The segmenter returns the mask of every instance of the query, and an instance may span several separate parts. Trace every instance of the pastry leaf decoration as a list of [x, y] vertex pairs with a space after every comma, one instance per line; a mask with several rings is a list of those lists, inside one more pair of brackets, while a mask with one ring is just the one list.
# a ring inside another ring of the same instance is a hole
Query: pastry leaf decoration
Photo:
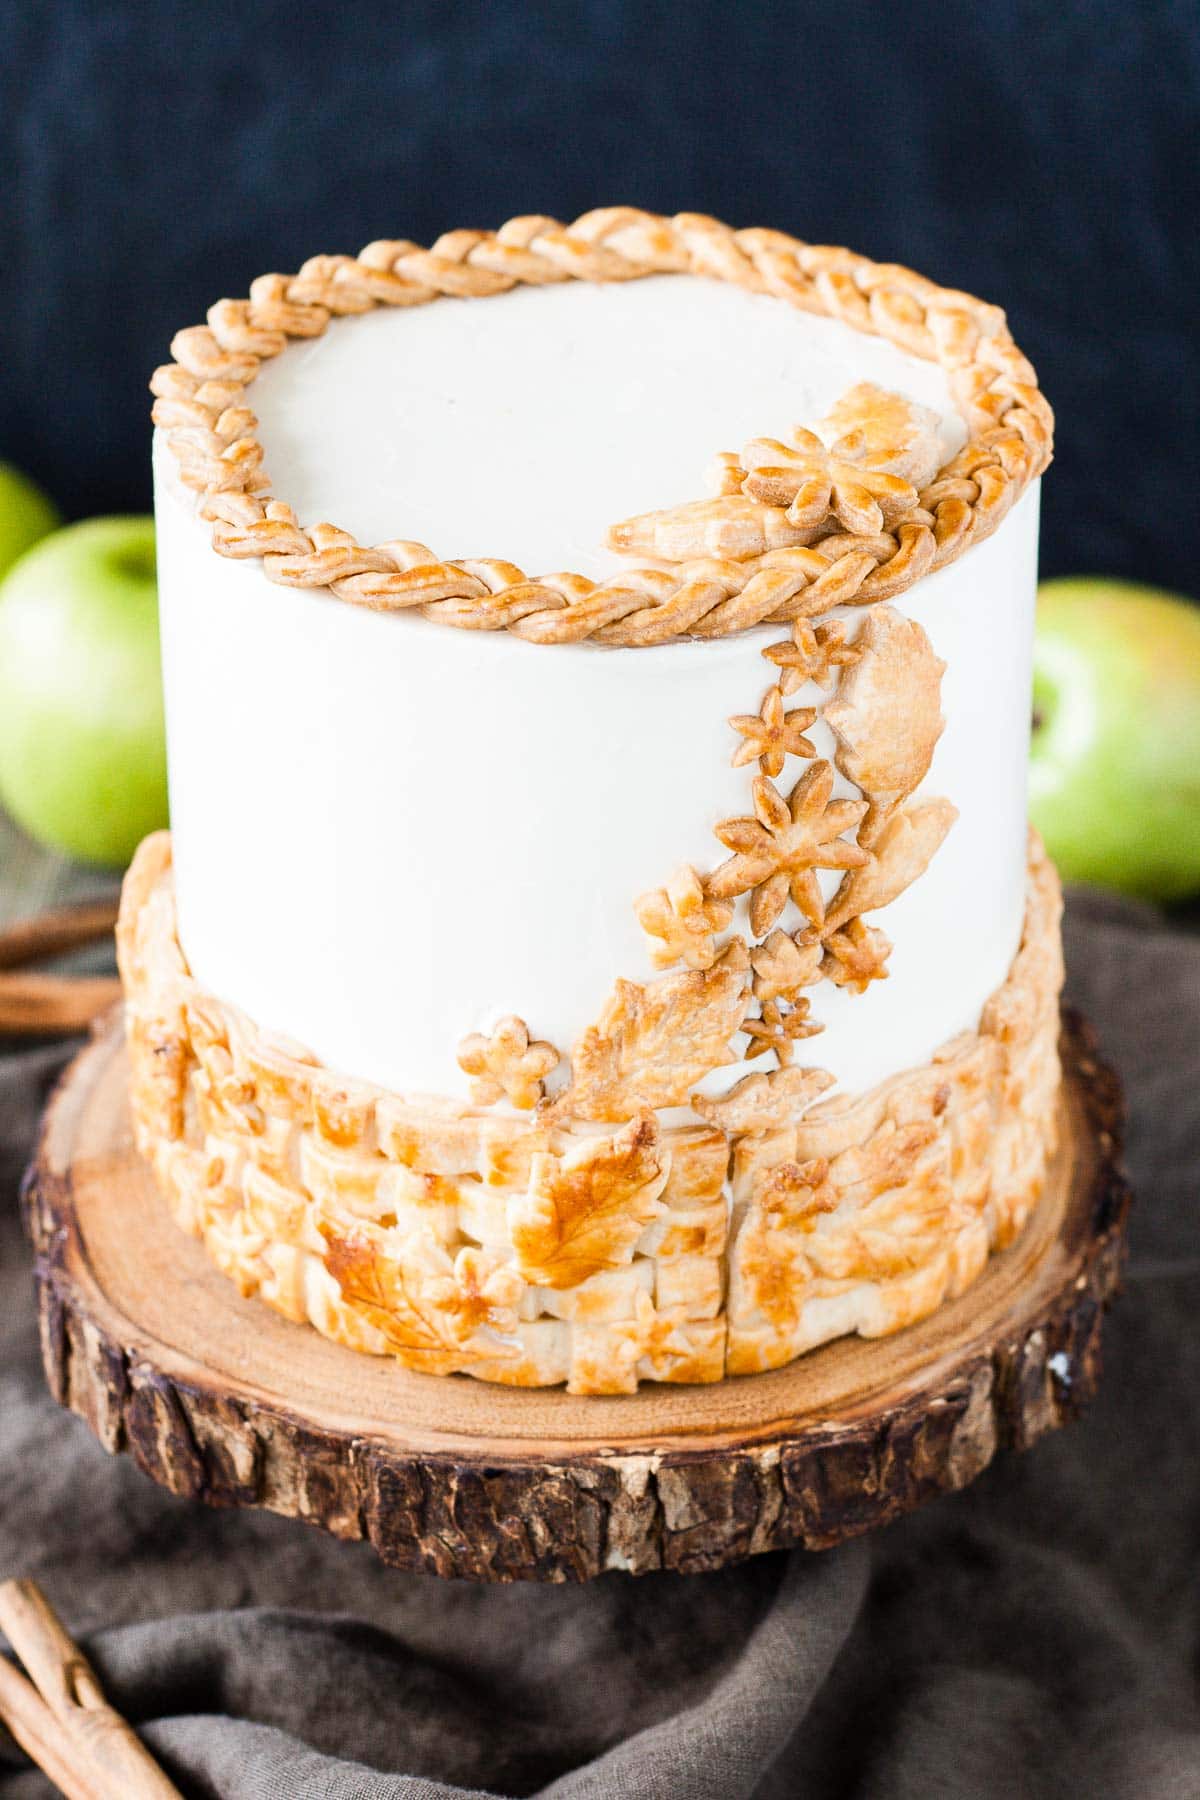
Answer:
[[827, 936], [858, 915], [887, 906], [902, 893], [924, 872], [958, 815], [956, 807], [948, 799], [938, 798], [899, 810], [886, 822], [866, 864], [851, 871], [833, 898], [824, 923]]
[[573, 1048], [571, 1085], [541, 1112], [551, 1122], [564, 1118], [618, 1122], [657, 1108], [685, 1104], [691, 1088], [711, 1070], [735, 1060], [728, 1043], [742, 1025], [748, 1002], [746, 979], [748, 967], [744, 944], [734, 938], [712, 970], [679, 972], [644, 985], [619, 978], [598, 1022], [583, 1032]]
[[851, 388], [838, 400], [817, 428], [822, 439], [836, 448], [841, 455], [866, 459], [873, 468], [886, 469], [920, 489], [933, 479], [941, 463], [938, 414], [898, 394], [865, 381]]
[[780, 1128], [797, 1122], [822, 1093], [835, 1084], [835, 1078], [829, 1072], [818, 1068], [789, 1067], [766, 1073], [755, 1073], [744, 1078], [721, 1098], [693, 1095], [692, 1106], [700, 1116], [729, 1133], [738, 1135]]
[[[513, 1331], [523, 1282], [514, 1271], [473, 1246], [460, 1250], [453, 1260], [427, 1231], [409, 1235], [393, 1256], [365, 1237], [339, 1234], [329, 1225], [321, 1227], [326, 1243], [324, 1262], [346, 1301], [384, 1337], [390, 1350], [407, 1366], [439, 1374], [459, 1369], [478, 1332], [486, 1327], [500, 1333]], [[486, 1354], [502, 1354], [504, 1347], [488, 1342]]]
[[835, 757], [838, 768], [870, 798], [873, 810], [887, 810], [916, 789], [927, 773], [944, 724], [940, 706], [940, 684], [945, 665], [936, 655], [922, 626], [886, 605], [876, 608], [865, 621], [857, 641], [859, 658], [841, 679], [835, 698], [824, 708], [824, 717], [839, 741]]
[[772, 1164], [759, 1172], [754, 1182], [752, 1204], [754, 1211], [769, 1217], [776, 1223], [793, 1226], [835, 1209], [837, 1193], [828, 1180], [829, 1164], [828, 1158], [820, 1157], [799, 1162], [790, 1160]]
[[816, 532], [791, 523], [784, 511], [744, 495], [736, 495], [693, 501], [631, 517], [610, 528], [606, 538], [607, 547], [621, 553], [650, 556], [670, 562], [684, 562], [702, 558], [741, 561], [773, 551], [807, 543]]
[[821, 974], [822, 949], [819, 941], [809, 942], [804, 934], [789, 934], [780, 929], [774, 929], [762, 944], [755, 946], [750, 953], [753, 980], [752, 985], [754, 996], [764, 1005], [778, 999], [794, 1002], [800, 989], [819, 981]]
[[571, 1288], [602, 1270], [628, 1263], [640, 1234], [663, 1210], [659, 1200], [669, 1172], [669, 1157], [660, 1143], [657, 1123], [652, 1114], [643, 1114], [609, 1137], [587, 1139], [565, 1155], [542, 1151], [533, 1156], [528, 1192], [509, 1205], [508, 1222], [520, 1274], [535, 1285], [557, 1289]]
[[862, 918], [854, 918], [842, 929], [829, 933], [825, 939], [822, 972], [838, 986], [863, 993], [872, 981], [888, 978], [887, 962], [893, 947], [883, 931], [869, 927]]

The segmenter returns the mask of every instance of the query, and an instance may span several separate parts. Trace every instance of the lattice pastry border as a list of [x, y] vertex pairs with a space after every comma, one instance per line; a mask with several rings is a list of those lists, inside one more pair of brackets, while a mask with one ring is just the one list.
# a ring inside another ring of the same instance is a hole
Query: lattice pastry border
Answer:
[[301, 1047], [270, 1036], [193, 981], [177, 941], [168, 834], [144, 842], [126, 879], [117, 943], [126, 992], [134, 1133], [180, 1226], [201, 1237], [212, 1261], [247, 1293], [358, 1351], [395, 1354], [409, 1367], [529, 1386], [564, 1383], [577, 1394], [631, 1392], [641, 1379], [694, 1382], [775, 1366], [845, 1331], [881, 1336], [923, 1316], [977, 1277], [990, 1250], [1012, 1239], [1036, 1201], [1053, 1144], [1058, 1090], [1057, 998], [1062, 976], [1057, 876], [1033, 839], [1024, 940], [1007, 979], [985, 1007], [978, 1029], [863, 1097], [794, 1096], [785, 1123], [663, 1128], [651, 1109], [607, 1132], [405, 1098], [339, 1078]]

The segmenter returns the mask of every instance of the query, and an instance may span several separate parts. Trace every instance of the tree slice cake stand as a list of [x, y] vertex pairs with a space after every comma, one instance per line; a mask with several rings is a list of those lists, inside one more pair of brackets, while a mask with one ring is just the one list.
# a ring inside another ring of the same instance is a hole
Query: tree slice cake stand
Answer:
[[121, 1023], [111, 1016], [66, 1072], [50, 1104], [24, 1194], [33, 1245], [44, 1363], [54, 1397], [84, 1418], [109, 1452], [128, 1451], [142, 1469], [173, 1492], [223, 1506], [258, 1506], [315, 1523], [344, 1539], [368, 1538], [386, 1564], [481, 1580], [585, 1580], [608, 1569], [706, 1571], [770, 1548], [832, 1546], [971, 1481], [1002, 1447], [1022, 1449], [1076, 1414], [1098, 1384], [1102, 1313], [1118, 1287], [1129, 1196], [1120, 1163], [1120, 1094], [1083, 1021], [1065, 1012], [1062, 1134], [1043, 1199], [1015, 1245], [993, 1259], [971, 1290], [924, 1321], [886, 1340], [840, 1339], [777, 1371], [698, 1387], [648, 1386], [631, 1396], [595, 1399], [419, 1374], [339, 1346], [240, 1295], [171, 1219], [131, 1141]]

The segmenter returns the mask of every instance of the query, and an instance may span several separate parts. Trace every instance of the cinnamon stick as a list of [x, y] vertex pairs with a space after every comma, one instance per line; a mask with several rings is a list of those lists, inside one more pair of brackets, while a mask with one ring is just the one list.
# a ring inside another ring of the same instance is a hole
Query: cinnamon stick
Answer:
[[[37, 1585], [25, 1579], [0, 1583], [0, 1626], [39, 1692], [46, 1717], [31, 1710], [27, 1695], [20, 1695], [15, 1684], [30, 1686], [8, 1663], [0, 1680], [0, 1711], [14, 1736], [73, 1800], [99, 1800], [120, 1795], [122, 1800], [181, 1800], [181, 1796], [126, 1721], [107, 1703], [95, 1672], [69, 1636]], [[47, 1752], [77, 1785], [66, 1787], [41, 1756]], [[47, 1716], [55, 1730], [47, 1730]]]
[[39, 1035], [68, 1034], [84, 1030], [121, 997], [121, 984], [116, 977], [62, 977], [35, 975], [0, 975], [0, 1033]]
[[104, 1800], [101, 1791], [92, 1785], [86, 1774], [72, 1759], [71, 1751], [53, 1714], [29, 1681], [0, 1654], [0, 1721], [14, 1740], [69, 1800]]
[[0, 970], [20, 968], [102, 939], [112, 931], [116, 923], [119, 901], [116, 895], [52, 908], [15, 922], [0, 930]]
[[0, 930], [0, 1033], [63, 1034], [84, 1030], [120, 997], [120, 985], [115, 977], [25, 973], [27, 966], [104, 938], [115, 924], [118, 900], [112, 897], [52, 909]]

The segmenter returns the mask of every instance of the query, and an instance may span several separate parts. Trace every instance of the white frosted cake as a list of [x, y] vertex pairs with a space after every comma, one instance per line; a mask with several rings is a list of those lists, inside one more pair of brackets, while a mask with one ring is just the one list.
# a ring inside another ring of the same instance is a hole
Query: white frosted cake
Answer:
[[1023, 1224], [1040, 1191], [1058, 1109], [1058, 897], [1054, 874], [1026, 833], [1025, 793], [1039, 476], [1050, 456], [1050, 413], [998, 310], [900, 269], [771, 233], [613, 208], [563, 226], [543, 218], [313, 262], [214, 307], [155, 376], [155, 480], [173, 834], [144, 844], [127, 881], [121, 936], [138, 1140], [174, 1213], [245, 1291], [347, 1344], [428, 1371], [604, 1394], [649, 1380], [710, 1381], [779, 1365], [837, 1335], [897, 1330], [963, 1289]]

